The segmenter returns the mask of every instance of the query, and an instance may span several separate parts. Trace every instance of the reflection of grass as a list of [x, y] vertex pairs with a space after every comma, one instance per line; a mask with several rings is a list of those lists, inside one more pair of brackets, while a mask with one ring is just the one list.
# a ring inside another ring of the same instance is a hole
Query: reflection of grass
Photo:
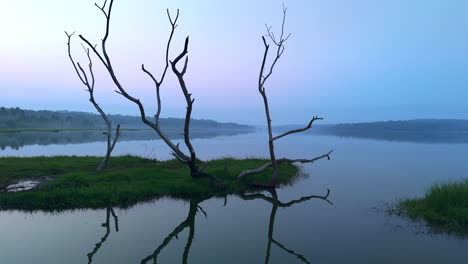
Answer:
[[416, 199], [406, 199], [399, 202], [398, 207], [401, 211], [403, 213], [413, 219], [422, 218], [426, 220], [433, 229], [441, 229], [448, 232], [453, 232], [461, 234], [468, 234], [468, 179], [463, 181], [453, 182], [442, 184], [436, 184], [429, 189], [424, 198]]
[[[196, 196], [204, 196], [223, 195], [245, 191], [250, 181], [269, 181], [272, 171], [266, 171], [261, 174], [252, 176], [241, 182], [234, 181], [238, 174], [245, 169], [258, 167], [264, 164], [267, 160], [257, 159], [247, 159], [243, 160], [229, 159], [214, 160], [199, 163], [204, 172], [216, 178], [217, 182], [211, 182], [209, 178], [192, 179], [187, 168], [177, 160], [159, 161], [130, 156], [115, 157], [110, 160], [108, 170], [98, 174], [93, 170], [102, 158], [96, 157], [62, 157], [0, 158], [0, 186], [19, 179], [32, 179], [44, 176], [53, 176], [53, 180], [43, 183], [36, 190], [18, 193], [0, 193], [0, 208], [33, 210], [37, 209], [50, 210], [81, 208], [100, 208], [110, 206], [126, 207], [142, 201], [165, 196], [180, 198], [188, 198]], [[298, 167], [291, 165], [285, 164], [280, 166], [280, 180], [282, 184], [290, 183], [298, 174]]]

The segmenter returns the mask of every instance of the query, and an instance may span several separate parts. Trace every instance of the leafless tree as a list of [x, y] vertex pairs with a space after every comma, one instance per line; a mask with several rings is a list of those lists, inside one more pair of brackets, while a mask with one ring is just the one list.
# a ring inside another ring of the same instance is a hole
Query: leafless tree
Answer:
[[100, 114], [106, 124], [107, 130], [106, 134], [107, 136], [107, 149], [106, 154], [104, 158], [101, 162], [96, 171], [101, 171], [105, 169], [109, 160], [111, 154], [120, 135], [120, 124], [117, 125], [116, 130], [115, 136], [113, 138], [112, 129], [112, 123], [109, 119], [105, 113], [95, 100], [94, 96], [95, 80], [92, 61], [90, 55], [90, 49], [83, 46], [89, 62], [88, 66], [89, 70], [89, 74], [85, 71], [79, 62], [75, 62], [72, 56], [71, 49], [71, 39], [74, 33], [70, 34], [66, 32], [65, 33], [68, 39], [67, 43], [68, 49], [68, 54], [71, 62], [78, 76], [82, 83], [86, 86], [86, 90], [89, 94], [89, 100]]
[[290, 134], [301, 132], [310, 129], [315, 121], [324, 119], [316, 116], [311, 119], [306, 127], [297, 129], [291, 130], [277, 136], [273, 136], [270, 112], [268, 100], [265, 87], [265, 84], [271, 76], [276, 65], [283, 53], [285, 48], [284, 44], [289, 39], [290, 35], [284, 32], [287, 9], [283, 5], [283, 15], [281, 31], [279, 38], [271, 31], [271, 26], [266, 25], [267, 33], [266, 37], [268, 37], [276, 48], [274, 59], [268, 69], [267, 64], [267, 60], [270, 49], [270, 44], [268, 44], [265, 36], [262, 36], [264, 47], [264, 51], [263, 58], [258, 79], [258, 90], [263, 99], [267, 123], [269, 140], [268, 140], [270, 156], [270, 161], [259, 168], [246, 170], [242, 171], [238, 177], [239, 180], [248, 175], [262, 172], [271, 167], [273, 167], [273, 173], [270, 185], [275, 186], [278, 182], [278, 164], [285, 163], [311, 163], [315, 161], [326, 157], [326, 158], [330, 159], [331, 151], [321, 156], [311, 159], [290, 159], [284, 158], [276, 160], [274, 145], [275, 140], [282, 138]]
[[[171, 150], [174, 157], [189, 167], [192, 177], [198, 177], [206, 175], [201, 173], [196, 162], [196, 153], [190, 141], [190, 137], [189, 133], [192, 108], [194, 101], [187, 89], [184, 77], [187, 69], [188, 61], [188, 50], [189, 38], [185, 38], [185, 43], [183, 51], [172, 61], [169, 60], [169, 54], [172, 38], [177, 25], [177, 21], [179, 16], [179, 10], [174, 20], [167, 9], [168, 18], [171, 25], [171, 32], [166, 46], [165, 67], [159, 80], [142, 65], [142, 69], [153, 81], [156, 87], [157, 105], [158, 107], [154, 122], [147, 118], [144, 106], [138, 98], [131, 96], [123, 86], [116, 75], [106, 48], [107, 39], [110, 33], [110, 26], [112, 10], [114, 1], [110, 0], [107, 7], [108, 0], [105, 0], [102, 6], [96, 5], [103, 14], [106, 19], [105, 35], [102, 40], [101, 45], [102, 51], [97, 51], [97, 45], [94, 45], [80, 34], [80, 37], [96, 55], [105, 67], [117, 88], [117, 92], [138, 106], [142, 121], [148, 126], [153, 129], [168, 146]], [[189, 156], [179, 149], [179, 145], [172, 142], [161, 129], [159, 125], [159, 119], [161, 111], [161, 107], [160, 88], [165, 78], [170, 63], [172, 70], [177, 77], [178, 81], [187, 103], [184, 128], [184, 141], [190, 153]], [[179, 61], [185, 58], [184, 66], [180, 72], [176, 66]]]

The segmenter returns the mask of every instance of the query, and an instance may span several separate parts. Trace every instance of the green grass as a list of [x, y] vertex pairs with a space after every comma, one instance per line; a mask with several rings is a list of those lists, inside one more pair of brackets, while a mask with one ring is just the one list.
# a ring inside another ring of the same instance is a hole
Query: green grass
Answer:
[[[263, 159], [251, 159], [239, 160], [228, 158], [199, 163], [204, 172], [214, 177], [218, 181], [214, 183], [208, 178], [194, 179], [190, 177], [188, 169], [177, 160], [159, 161], [131, 156], [112, 157], [106, 171], [99, 173], [93, 171], [102, 159], [98, 157], [59, 156], [57, 157], [8, 158], [0, 158], [0, 186], [23, 179], [32, 179], [47, 176], [53, 176], [52, 180], [43, 183], [37, 188], [31, 191], [15, 193], [0, 193], [0, 209], [40, 210], [56, 210], [86, 208], [101, 208], [110, 206], [127, 207], [140, 202], [162, 197], [180, 198], [222, 196], [248, 190], [251, 182], [267, 182], [270, 178], [272, 171], [268, 170], [258, 175], [247, 176], [245, 180], [237, 182], [236, 177], [242, 170], [259, 167], [268, 161]], [[298, 169], [295, 165], [285, 164], [280, 166], [280, 184], [288, 184], [299, 177]]]
[[402, 212], [413, 219], [422, 218], [426, 220], [432, 229], [451, 233], [451, 232], [464, 235], [468, 234], [468, 179], [465, 180], [441, 184], [437, 184], [431, 187], [427, 192], [424, 198], [416, 199], [406, 199], [401, 201], [398, 205]]

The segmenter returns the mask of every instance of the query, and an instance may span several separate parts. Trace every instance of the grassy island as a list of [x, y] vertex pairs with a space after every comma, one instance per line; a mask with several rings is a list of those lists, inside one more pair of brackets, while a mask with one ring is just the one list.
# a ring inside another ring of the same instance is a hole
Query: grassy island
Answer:
[[[94, 170], [102, 158], [96, 157], [57, 156], [55, 157], [43, 157], [21, 158], [14, 157], [0, 158], [0, 189], [4, 189], [10, 184], [23, 180], [31, 180], [46, 179], [32, 190], [13, 193], [9, 192], [0, 192], [0, 209], [43, 210], [56, 210], [86, 208], [102, 208], [111, 206], [122, 207], [127, 207], [140, 202], [162, 197], [182, 198], [220, 196], [247, 191], [251, 182], [267, 182], [271, 176], [270, 169], [258, 175], [253, 175], [237, 183], [236, 177], [244, 169], [259, 167], [268, 161], [263, 159], [246, 159], [240, 160], [228, 158], [199, 163], [204, 172], [214, 177], [215, 181], [209, 178], [192, 179], [189, 174], [187, 167], [176, 160], [160, 161], [131, 156], [112, 157], [106, 171], [98, 173]], [[280, 183], [285, 184], [291, 183], [299, 175], [297, 166], [283, 163], [280, 167]]]
[[432, 229], [442, 231], [456, 233], [462, 235], [468, 234], [468, 179], [460, 181], [441, 184], [437, 184], [431, 187], [423, 198], [415, 199], [406, 199], [399, 202], [398, 208], [402, 213], [413, 219], [422, 218], [427, 221]]

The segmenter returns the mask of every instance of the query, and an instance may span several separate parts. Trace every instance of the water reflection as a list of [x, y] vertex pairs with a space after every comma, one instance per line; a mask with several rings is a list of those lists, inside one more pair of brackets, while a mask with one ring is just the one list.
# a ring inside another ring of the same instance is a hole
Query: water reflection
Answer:
[[397, 142], [402, 142], [438, 144], [468, 144], [468, 134], [465, 130], [458, 131], [460, 130], [446, 132], [444, 131], [433, 131], [429, 130], [417, 131], [403, 131], [393, 130], [387, 131], [358, 129], [360, 130], [328, 130], [323, 128], [321, 129], [312, 130], [306, 134], [315, 135], [331, 135], [343, 138], [369, 139], [382, 141]]
[[106, 228], [106, 231], [104, 235], [101, 239], [99, 243], [96, 244], [92, 252], [91, 252], [87, 254], [88, 260], [88, 264], [92, 264], [94, 255], [98, 252], [102, 245], [107, 239], [111, 231], [110, 223], [110, 218], [111, 214], [114, 220], [115, 232], [118, 232], [119, 230], [118, 222], [118, 218], [113, 209], [114, 208], [108, 207], [106, 210], [106, 222], [101, 225]]
[[[302, 203], [312, 199], [320, 199], [332, 204], [328, 199], [330, 191], [329, 190], [325, 196], [314, 195], [302, 197], [298, 199], [287, 202], [283, 202], [279, 201], [278, 196], [275, 189], [270, 189], [266, 191], [271, 195], [269, 196], [261, 193], [249, 194], [239, 194], [238, 196], [245, 201], [261, 199], [271, 204], [272, 206], [271, 212], [269, 220], [268, 239], [265, 260], [265, 264], [270, 263], [270, 252], [273, 243], [288, 253], [305, 263], [310, 263], [304, 256], [288, 248], [273, 238], [274, 228], [277, 211], [279, 207], [285, 208], [290, 207], [296, 204]], [[158, 263], [158, 256], [163, 250], [174, 238], [178, 239], [179, 234], [186, 229], [188, 229], [188, 237], [184, 248], [182, 262], [184, 264], [188, 263], [189, 254], [195, 234], [195, 221], [197, 213], [201, 212], [207, 218], [207, 214], [199, 204], [208, 199], [202, 199], [192, 198], [190, 201], [189, 211], [187, 217], [165, 237], [161, 244], [157, 246], [154, 252], [141, 260], [141, 264], [150, 263]], [[227, 204], [227, 197], [225, 197], [224, 206]]]
[[[41, 132], [26, 131], [22, 132], [0, 132], [0, 149], [3, 150], [9, 147], [13, 149], [18, 150], [25, 146], [32, 145], [70, 144], [77, 144], [106, 141], [106, 135], [101, 131], [67, 131], [51, 132], [47, 131]], [[214, 129], [210, 130], [195, 130], [191, 131], [191, 137], [195, 139], [198, 138], [211, 138], [219, 136], [231, 136], [253, 132], [253, 130], [233, 130]], [[139, 130], [135, 131], [125, 130], [121, 134], [120, 141], [139, 140], [150, 140], [159, 139], [158, 135], [153, 130]], [[170, 139], [183, 139], [182, 131], [178, 130], [168, 130], [166, 133]]]
[[270, 192], [271, 197], [267, 196], [263, 194], [240, 195], [241, 198], [245, 200], [250, 200], [261, 199], [267, 202], [272, 204], [272, 208], [269, 221], [268, 238], [265, 260], [265, 264], [268, 264], [270, 261], [270, 255], [272, 244], [275, 244], [286, 252], [296, 257], [300, 260], [305, 263], [311, 263], [302, 255], [292, 250], [287, 248], [282, 244], [273, 238], [275, 220], [277, 211], [279, 207], [290, 207], [297, 204], [307, 201], [311, 199], [320, 199], [332, 204], [328, 199], [330, 193], [330, 189], [325, 196], [320, 196], [314, 195], [302, 197], [299, 199], [284, 203], [278, 200], [278, 196], [275, 189], [271, 189], [266, 191]]
[[186, 245], [184, 249], [182, 263], [187, 263], [188, 257], [189, 252], [192, 244], [195, 233], [195, 217], [198, 212], [202, 212], [207, 218], [207, 214], [199, 204], [208, 199], [191, 199], [190, 202], [189, 211], [188, 215], [185, 220], [180, 223], [163, 241], [156, 249], [152, 254], [144, 258], [141, 262], [142, 264], [149, 263], [152, 259], [153, 263], [157, 263], [157, 257], [166, 246], [170, 243], [173, 238], [178, 238], [179, 233], [180, 233], [187, 228], [189, 229], [189, 234]]

